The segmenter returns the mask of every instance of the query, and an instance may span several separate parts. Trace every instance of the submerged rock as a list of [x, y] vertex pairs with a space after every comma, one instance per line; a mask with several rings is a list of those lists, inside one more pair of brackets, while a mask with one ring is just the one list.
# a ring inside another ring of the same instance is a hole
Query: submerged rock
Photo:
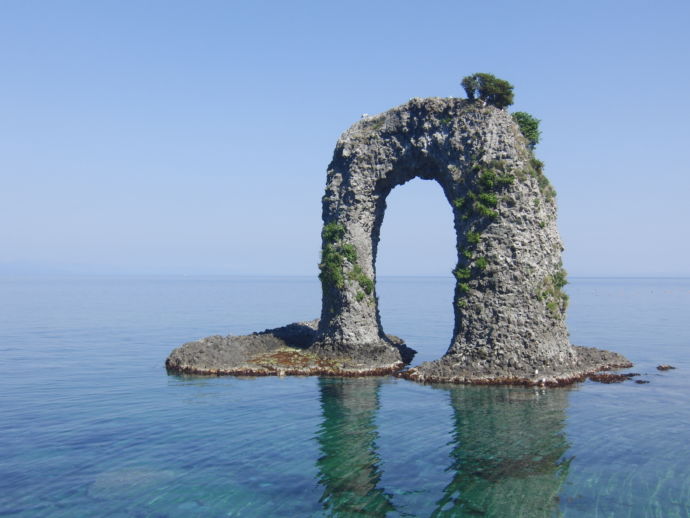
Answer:
[[656, 366], [657, 370], [664, 371], [676, 369], [674, 366], [666, 364], [661, 364], [663, 365]]
[[[618, 383], [626, 381], [640, 375], [637, 373], [614, 374], [612, 373], [597, 373], [595, 374], [591, 374], [587, 377], [592, 381], [609, 384], [612, 383]], [[637, 380], [638, 383], [641, 380]]]
[[599, 349], [571, 346], [565, 322], [567, 296], [562, 289], [566, 282], [561, 260], [562, 247], [556, 224], [555, 193], [517, 125], [508, 112], [476, 102], [452, 98], [413, 99], [382, 114], [361, 119], [340, 137], [329, 169], [322, 210], [323, 219], [321, 272], [322, 308], [320, 320], [238, 337], [212, 337], [186, 344], [172, 352], [165, 365], [172, 371], [217, 374], [324, 374], [359, 375], [397, 371], [412, 359], [413, 352], [399, 340], [385, 334], [380, 323], [375, 277], [375, 261], [387, 196], [395, 187], [417, 177], [439, 182], [452, 209], [456, 232], [457, 263], [454, 302], [455, 326], [449, 349], [441, 359], [424, 363], [401, 374], [408, 379], [424, 382], [561, 384], [581, 379], [600, 370], [632, 366], [624, 356]]

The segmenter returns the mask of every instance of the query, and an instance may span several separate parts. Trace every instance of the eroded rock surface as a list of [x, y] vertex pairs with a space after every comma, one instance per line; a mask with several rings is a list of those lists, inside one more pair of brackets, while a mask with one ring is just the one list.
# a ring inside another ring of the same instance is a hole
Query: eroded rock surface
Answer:
[[409, 348], [397, 337], [390, 335], [386, 337], [396, 354], [384, 349], [369, 351], [363, 355], [328, 357], [316, 354], [308, 348], [314, 343], [318, 320], [302, 322], [247, 335], [237, 336], [212, 336], [196, 341], [187, 343], [172, 351], [166, 362], [166, 368], [172, 372], [194, 374], [261, 376], [266, 375], [336, 375], [351, 376], [388, 374], [398, 371], [414, 357], [415, 351]]
[[[340, 137], [329, 169], [323, 204], [322, 260], [320, 265], [323, 296], [320, 322], [299, 325], [241, 337], [211, 337], [173, 351], [166, 365], [174, 371], [231, 373], [256, 370], [288, 373], [364, 373], [396, 370], [411, 359], [408, 350], [383, 332], [378, 311], [375, 277], [375, 258], [388, 194], [393, 188], [417, 177], [438, 182], [453, 210], [458, 258], [454, 274], [457, 279], [454, 298], [455, 328], [446, 356], [406, 371], [403, 376], [418, 381], [449, 381], [467, 383], [562, 383], [605, 368], [627, 367], [631, 364], [618, 354], [591, 348], [574, 348], [569, 342], [565, 319], [565, 274], [561, 261], [562, 244], [556, 226], [555, 193], [512, 117], [505, 111], [476, 102], [451, 98], [416, 99], [376, 116], [362, 118]], [[273, 366], [262, 355], [272, 355], [285, 346], [299, 351], [301, 368]], [[291, 333], [302, 333], [296, 341]]]

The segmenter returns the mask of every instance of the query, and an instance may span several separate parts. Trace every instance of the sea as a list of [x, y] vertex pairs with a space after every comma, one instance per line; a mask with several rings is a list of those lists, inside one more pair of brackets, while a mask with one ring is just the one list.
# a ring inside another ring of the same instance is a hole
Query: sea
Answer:
[[[163, 364], [170, 351], [183, 343], [214, 334], [243, 334], [318, 317], [320, 309], [320, 285], [315, 277], [152, 276], [102, 276], [0, 277], [0, 516], [15, 517], [528, 517], [690, 517], [690, 278], [570, 278], [568, 321], [572, 343], [618, 351], [634, 362], [635, 377], [618, 385], [587, 381], [564, 388], [545, 388], [424, 385], [396, 378], [267, 377], [253, 378], [168, 375]], [[382, 277], [376, 282], [384, 331], [401, 337], [418, 352], [413, 364], [440, 357], [448, 347], [452, 331], [453, 277]], [[666, 371], [656, 370], [661, 363], [677, 367]]]

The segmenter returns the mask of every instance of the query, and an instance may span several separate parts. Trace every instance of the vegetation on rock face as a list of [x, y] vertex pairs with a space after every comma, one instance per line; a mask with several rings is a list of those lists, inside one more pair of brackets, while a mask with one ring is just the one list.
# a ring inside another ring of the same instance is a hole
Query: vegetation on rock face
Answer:
[[374, 281], [365, 275], [361, 267], [357, 262], [357, 252], [354, 245], [342, 242], [345, 235], [345, 227], [341, 224], [332, 222], [325, 225], [322, 231], [322, 237], [324, 244], [322, 251], [321, 263], [319, 265], [320, 272], [319, 277], [323, 285], [332, 286], [338, 289], [344, 289], [346, 277], [343, 270], [347, 260], [353, 267], [346, 279], [357, 281], [362, 291], [357, 291], [356, 300], [360, 301], [364, 299], [366, 295], [371, 295], [374, 290]]
[[340, 246], [340, 252], [342, 253], [343, 257], [347, 259], [351, 264], [356, 264], [357, 258], [357, 252], [355, 247], [351, 244], [347, 243]]
[[465, 281], [470, 279], [472, 275], [471, 274], [471, 269], [466, 267], [464, 268], [460, 268], [460, 267], [455, 269], [453, 273], [458, 281]]
[[[508, 82], [486, 73], [476, 73], [462, 79], [461, 83], [469, 100], [479, 100], [502, 109], [514, 103], [513, 86]], [[487, 192], [478, 193], [470, 191], [465, 198], [458, 198], [453, 202], [456, 207], [462, 209], [472, 206], [476, 214], [495, 218], [496, 214], [493, 208], [498, 200], [495, 196]], [[540, 120], [525, 112], [514, 112], [511, 117], [517, 123], [522, 134], [528, 142], [531, 152], [540, 141], [541, 133], [539, 128]], [[543, 173], [543, 163], [532, 156], [530, 166], [526, 168], [526, 172], [536, 178], [539, 185], [540, 190], [547, 200], [553, 200], [556, 193], [549, 181]], [[505, 181], [510, 183], [514, 179], [513, 175], [496, 177], [493, 171], [487, 170], [484, 177], [479, 180], [485, 184], [486, 190], [491, 190], [497, 182]]]
[[[489, 265], [487, 257], [476, 257], [476, 249], [482, 236], [478, 230], [482, 220], [493, 219], [498, 216], [497, 207], [501, 198], [499, 193], [515, 181], [516, 175], [509, 173], [504, 162], [494, 161], [488, 164], [475, 164], [474, 173], [467, 176], [468, 187], [465, 195], [454, 200], [452, 204], [462, 214], [462, 218], [466, 220], [473, 218], [477, 224], [470, 226], [465, 235], [465, 247], [459, 250], [462, 259], [453, 273], [457, 281], [457, 306], [462, 309], [467, 307], [466, 295], [470, 292], [472, 279], [486, 270]], [[531, 157], [527, 166], [522, 170], [517, 172], [517, 178], [524, 178], [529, 175], [535, 178], [542, 196], [548, 201], [552, 201], [557, 193], [543, 172], [544, 164], [533, 155], [534, 148], [539, 143], [541, 135], [539, 128], [540, 120], [525, 112], [517, 112], [511, 115], [528, 143]], [[463, 79], [462, 84], [470, 100], [478, 99], [499, 108], [504, 108], [513, 103], [512, 85], [489, 74], [474, 74]], [[543, 280], [536, 294], [537, 299], [543, 301], [552, 318], [563, 318], [569, 299], [563, 288], [567, 283], [565, 270], [560, 265], [557, 271]], [[540, 220], [539, 225], [543, 229], [547, 223]], [[535, 199], [535, 207], [539, 207], [539, 199]]]
[[[515, 176], [504, 171], [504, 165], [500, 162], [493, 162], [483, 167], [479, 166], [477, 168], [478, 172], [464, 197], [457, 198], [453, 201], [453, 205], [463, 212], [463, 218], [468, 220], [471, 215], [494, 218], [499, 214], [494, 210], [498, 203], [498, 192], [508, 185], [512, 184], [515, 178]], [[468, 232], [467, 236], [468, 242], [472, 243], [477, 238], [472, 232]]]
[[322, 232], [322, 239], [327, 243], [331, 244], [335, 243], [343, 238], [345, 234], [345, 228], [343, 225], [336, 222], [332, 222], [324, 225]]
[[[462, 79], [461, 83], [469, 100], [477, 99], [501, 109], [513, 104], [513, 86], [508, 82], [486, 73], [476, 73]], [[454, 200], [454, 205], [458, 208], [465, 209], [469, 206], [473, 207], [475, 213], [488, 217], [495, 217], [496, 213], [492, 208], [496, 206], [497, 198], [489, 192], [478, 193], [470, 191], [466, 197]], [[541, 133], [539, 128], [540, 120], [525, 112], [516, 112], [511, 115], [523, 135], [527, 140], [531, 152], [540, 141]], [[526, 168], [526, 172], [537, 179], [540, 190], [546, 199], [552, 201], [557, 193], [543, 173], [543, 163], [532, 156], [529, 167]], [[480, 178], [487, 190], [491, 190], [497, 182], [505, 181], [510, 183], [514, 179], [513, 175], [496, 177], [494, 171], [486, 170], [484, 178]]]
[[322, 237], [324, 244], [322, 251], [321, 263], [319, 265], [320, 272], [319, 277], [323, 284], [333, 286], [339, 289], [344, 288], [344, 278], [342, 270], [344, 263], [345, 256], [342, 252], [342, 246], [337, 246], [345, 234], [345, 226], [334, 222], [324, 225], [322, 232]]
[[349, 279], [358, 282], [358, 283], [366, 295], [372, 294], [374, 289], [374, 284], [373, 280], [367, 277], [364, 273], [361, 267], [357, 264], [348, 275]]
[[518, 125], [522, 134], [528, 140], [531, 150], [539, 143], [541, 134], [539, 127], [540, 120], [525, 112], [516, 112], [511, 115]]
[[568, 306], [569, 298], [563, 289], [567, 284], [567, 272], [559, 265], [558, 270], [544, 279], [541, 286], [537, 292], [536, 296], [538, 300], [545, 302], [546, 307], [554, 318], [563, 317]]
[[536, 178], [540, 191], [547, 201], [553, 201], [556, 195], [556, 191], [550, 183], [548, 179], [543, 173], [544, 163], [536, 158], [530, 159], [529, 165], [526, 170], [527, 173]]
[[513, 104], [513, 86], [507, 81], [498, 78], [489, 73], [476, 73], [462, 79], [461, 84], [465, 91], [469, 100], [477, 99], [501, 109]]
[[484, 257], [478, 257], [475, 262], [475, 266], [481, 270], [485, 270], [488, 266], [488, 262], [486, 258]]
[[325, 286], [326, 285], [333, 286], [339, 289], [344, 288], [344, 277], [342, 272], [343, 262], [343, 258], [333, 246], [329, 244], [322, 252], [322, 259], [319, 265], [320, 271], [319, 278]]
[[468, 231], [466, 235], [466, 239], [469, 244], [475, 245], [479, 243], [481, 236], [480, 232]]
[[[515, 176], [507, 171], [506, 163], [499, 161], [494, 161], [487, 164], [476, 165], [472, 173], [466, 179], [467, 190], [465, 196], [453, 200], [453, 206], [460, 211], [463, 219], [474, 218], [474, 224], [468, 228], [465, 234], [465, 246], [459, 251], [464, 260], [464, 266], [458, 265], [453, 273], [456, 278], [459, 295], [463, 296], [470, 292], [470, 280], [486, 271], [489, 263], [486, 257], [477, 257], [475, 253], [477, 246], [480, 242], [482, 235], [478, 229], [482, 226], [483, 221], [494, 219], [498, 216], [497, 208], [501, 192], [515, 181]], [[467, 307], [467, 303], [464, 299], [460, 299], [455, 303], [461, 308]]]

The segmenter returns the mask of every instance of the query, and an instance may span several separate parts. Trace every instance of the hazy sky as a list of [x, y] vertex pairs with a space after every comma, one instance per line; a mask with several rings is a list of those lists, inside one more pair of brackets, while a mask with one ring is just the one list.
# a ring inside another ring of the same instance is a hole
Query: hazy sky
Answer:
[[[202, 1], [60, 1], [2, 0], [0, 8], [0, 272], [50, 271], [136, 273], [316, 274], [320, 248], [321, 206], [326, 171], [337, 137], [364, 113], [380, 113], [413, 97], [464, 96], [459, 79], [474, 72], [490, 72], [515, 84], [516, 103], [510, 110], [526, 110], [542, 120], [543, 141], [536, 150], [558, 192], [559, 225], [566, 248], [565, 265], [572, 275], [690, 275], [690, 30], [690, 2], [592, 1], [430, 1], [264, 2]], [[416, 180], [391, 193], [380, 245], [379, 274], [449, 274], [455, 262], [451, 211], [437, 184]]]

